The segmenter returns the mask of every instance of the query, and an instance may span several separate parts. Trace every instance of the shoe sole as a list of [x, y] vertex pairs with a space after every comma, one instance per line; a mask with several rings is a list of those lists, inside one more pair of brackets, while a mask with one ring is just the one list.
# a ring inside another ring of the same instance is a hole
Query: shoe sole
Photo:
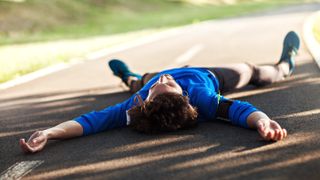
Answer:
[[117, 71], [120, 69], [125, 70], [123, 69], [129, 70], [128, 68], [123, 61], [117, 59], [113, 59], [108, 62], [110, 63], [108, 63], [110, 68], [115, 76], [117, 76], [121, 78], [121, 73]]
[[[283, 43], [283, 48], [282, 53], [280, 58], [280, 62], [285, 61], [287, 60], [287, 58], [288, 54], [287, 54], [291, 47], [294, 47], [297, 51], [300, 47], [300, 41], [299, 37], [294, 31], [290, 31], [286, 36]], [[291, 74], [295, 67], [295, 64], [293, 60], [289, 59], [288, 60], [290, 66], [290, 74]]]

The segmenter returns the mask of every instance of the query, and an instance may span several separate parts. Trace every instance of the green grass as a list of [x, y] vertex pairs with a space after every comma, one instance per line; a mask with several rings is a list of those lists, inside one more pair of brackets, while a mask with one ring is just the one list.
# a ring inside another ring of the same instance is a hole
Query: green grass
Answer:
[[316, 39], [320, 44], [320, 13], [317, 14], [319, 15], [317, 15], [315, 23], [313, 27], [313, 31]]
[[[185, 0], [76, 0], [27, 0], [21, 3], [14, 3], [0, 0], [0, 83], [60, 62], [65, 62], [74, 57], [82, 57], [89, 52], [108, 47], [127, 41], [131, 40], [156, 32], [161, 29], [194, 23], [206, 20], [243, 15], [263, 10], [290, 4], [305, 2], [305, 0], [238, 0], [236, 4], [200, 5], [189, 3]], [[122, 34], [123, 33], [142, 30], [150, 29], [142, 33]], [[116, 38], [115, 36], [105, 37], [116, 34]], [[56, 40], [64, 41], [60, 43]], [[214, 2], [218, 0], [210, 0]]]
[[34, 42], [37, 41], [47, 41], [61, 39], [73, 39], [99, 35], [106, 35], [125, 32], [134, 31], [147, 28], [159, 28], [177, 26], [205, 20], [227, 17], [246, 14], [260, 10], [282, 5], [302, 2], [305, 0], [262, 0], [258, 1], [248, 0], [242, 0], [238, 3], [234, 5], [195, 5], [181, 1], [165, 0], [132, 0], [128, 1], [122, 0], [111, 0], [107, 1], [99, 0], [28, 0], [23, 3], [9, 3], [5, 1], [0, 1], [0, 20], [2, 19], [2, 25], [0, 29], [0, 45]]
[[75, 40], [62, 40], [50, 42], [46, 42], [25, 44], [12, 45], [2, 46], [0, 49], [0, 83], [23, 75], [45, 67], [59, 63], [66, 63], [72, 59], [86, 59], [86, 55], [92, 52], [107, 48], [130, 41], [155, 33], [159, 32], [161, 30], [146, 30], [142, 31], [129, 33], [110, 36], [101, 36]]

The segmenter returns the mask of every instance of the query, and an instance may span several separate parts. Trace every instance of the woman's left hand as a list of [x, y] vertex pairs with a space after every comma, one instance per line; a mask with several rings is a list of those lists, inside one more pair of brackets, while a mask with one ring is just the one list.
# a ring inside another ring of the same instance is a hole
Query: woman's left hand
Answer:
[[257, 121], [256, 126], [259, 133], [265, 140], [277, 141], [281, 140], [287, 136], [287, 132], [286, 129], [281, 128], [281, 127], [276, 121], [268, 119], [261, 119]]
[[48, 135], [43, 131], [37, 131], [33, 133], [27, 142], [26, 142], [24, 138], [20, 139], [20, 146], [23, 151], [27, 153], [34, 153], [42, 150], [46, 144], [48, 139]]

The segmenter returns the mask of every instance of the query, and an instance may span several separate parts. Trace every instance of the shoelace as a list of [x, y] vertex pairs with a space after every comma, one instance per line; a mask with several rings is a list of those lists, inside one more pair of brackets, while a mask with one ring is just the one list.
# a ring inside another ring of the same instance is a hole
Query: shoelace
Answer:
[[291, 45], [290, 48], [290, 49], [288, 53], [288, 55], [291, 56], [289, 57], [294, 56], [298, 54], [298, 49], [295, 47]]

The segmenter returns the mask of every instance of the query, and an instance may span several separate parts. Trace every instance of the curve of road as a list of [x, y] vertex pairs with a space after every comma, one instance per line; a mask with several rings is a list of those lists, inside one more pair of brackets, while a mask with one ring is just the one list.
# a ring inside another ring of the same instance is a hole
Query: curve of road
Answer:
[[[304, 20], [313, 12], [320, 9], [319, 3], [287, 7], [269, 12], [243, 17], [212, 21], [189, 27], [176, 35], [170, 35], [159, 40], [118, 52], [94, 61], [88, 61], [18, 86], [0, 91], [0, 167], [1, 177], [24, 177], [28, 179], [63, 178], [84, 179], [88, 178], [111, 179], [163, 179], [167, 178], [184, 179], [211, 179], [215, 178], [234, 179], [256, 179], [260, 178], [291, 179], [318, 179], [320, 167], [319, 116], [320, 101], [318, 97], [320, 84], [320, 72], [303, 43], [297, 59], [297, 68], [293, 76], [280, 83], [262, 88], [231, 93], [227, 96], [252, 102], [288, 129], [289, 136], [285, 141], [274, 143], [267, 143], [261, 140], [256, 132], [235, 127], [225, 123], [219, 122], [201, 124], [198, 128], [159, 136], [146, 136], [133, 132], [126, 128], [68, 141], [51, 141], [43, 152], [32, 155], [23, 155], [18, 146], [18, 138], [29, 136], [32, 131], [49, 127], [94, 109], [99, 109], [120, 102], [130, 96], [117, 78], [113, 77], [106, 65], [106, 59], [115, 58], [124, 59], [136, 72], [158, 71], [164, 68], [177, 67], [188, 64], [196, 66], [216, 66], [228, 63], [247, 62], [258, 64], [275, 63], [280, 56], [283, 37], [289, 30], [294, 30], [301, 34]], [[18, 172], [24, 170], [29, 173]]]

